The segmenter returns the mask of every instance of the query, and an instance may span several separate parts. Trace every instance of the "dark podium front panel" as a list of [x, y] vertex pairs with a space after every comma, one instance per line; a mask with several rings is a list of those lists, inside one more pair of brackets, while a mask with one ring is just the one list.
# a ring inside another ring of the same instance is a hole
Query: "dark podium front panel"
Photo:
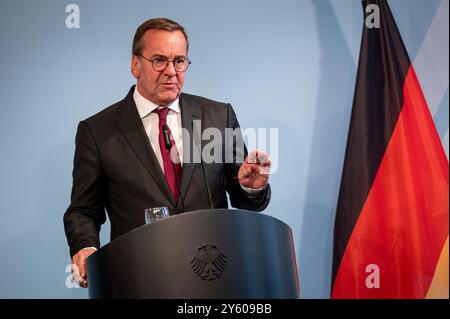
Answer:
[[291, 229], [284, 223], [273, 217], [259, 213], [243, 210], [216, 209], [191, 212], [173, 216], [161, 221], [140, 227], [114, 240], [90, 256], [87, 261], [88, 270], [89, 294], [91, 298], [241, 298], [298, 298], [299, 290], [294, 249]]

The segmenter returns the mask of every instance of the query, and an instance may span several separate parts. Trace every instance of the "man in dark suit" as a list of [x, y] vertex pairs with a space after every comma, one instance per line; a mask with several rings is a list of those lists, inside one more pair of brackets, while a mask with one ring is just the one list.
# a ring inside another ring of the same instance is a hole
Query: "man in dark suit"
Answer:
[[[167, 206], [172, 214], [211, 208], [205, 177], [210, 184], [211, 201], [214, 208], [227, 208], [227, 194], [233, 207], [259, 211], [265, 209], [270, 199], [270, 187], [268, 183], [270, 161], [264, 152], [254, 151], [247, 155], [235, 114], [231, 105], [188, 94], [181, 93], [184, 81], [184, 74], [190, 63], [188, 57], [188, 37], [182, 26], [171, 20], [159, 18], [146, 21], [137, 30], [134, 38], [131, 71], [137, 82], [124, 99], [80, 123], [77, 130], [71, 203], [64, 216], [65, 230], [72, 258], [74, 277], [82, 287], [87, 287], [86, 258], [100, 247], [99, 236], [100, 226], [106, 221], [105, 208], [111, 223], [111, 240], [116, 238], [145, 223], [144, 208]], [[201, 124], [201, 131], [211, 128], [220, 133], [214, 144], [214, 162], [205, 164], [205, 176], [200, 163], [194, 160], [196, 148], [202, 148], [201, 141], [195, 140], [195, 121]], [[231, 128], [235, 138], [228, 138]], [[165, 137], [169, 140], [172, 147], [167, 147]]]

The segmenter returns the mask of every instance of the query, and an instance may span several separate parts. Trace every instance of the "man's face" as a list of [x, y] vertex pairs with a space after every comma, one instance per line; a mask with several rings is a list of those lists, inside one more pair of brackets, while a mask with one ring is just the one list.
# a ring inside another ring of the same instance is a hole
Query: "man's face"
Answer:
[[[137, 87], [140, 94], [147, 99], [160, 106], [168, 105], [178, 98], [181, 92], [184, 82], [184, 73], [177, 73], [172, 62], [169, 62], [166, 68], [161, 71], [155, 71], [152, 66], [151, 62], [141, 57], [132, 56], [131, 70], [133, 75], [137, 80]], [[141, 54], [145, 57], [151, 60], [156, 57], [165, 57], [171, 61], [178, 56], [187, 57], [187, 45], [185, 37], [181, 31], [174, 31], [156, 30], [152, 29], [147, 31], [142, 38], [144, 46]]]

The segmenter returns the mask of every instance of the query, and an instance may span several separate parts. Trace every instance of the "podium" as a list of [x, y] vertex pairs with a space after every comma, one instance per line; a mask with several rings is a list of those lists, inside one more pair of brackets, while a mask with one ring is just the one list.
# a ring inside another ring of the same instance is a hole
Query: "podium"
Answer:
[[87, 258], [88, 282], [89, 298], [148, 298], [201, 299], [214, 298], [227, 299], [254, 298], [258, 299], [273, 298], [299, 298], [299, 287], [292, 233], [288, 225], [270, 216], [255, 212], [243, 210], [217, 209], [194, 211], [172, 216], [152, 224], [142, 226], [112, 241]]

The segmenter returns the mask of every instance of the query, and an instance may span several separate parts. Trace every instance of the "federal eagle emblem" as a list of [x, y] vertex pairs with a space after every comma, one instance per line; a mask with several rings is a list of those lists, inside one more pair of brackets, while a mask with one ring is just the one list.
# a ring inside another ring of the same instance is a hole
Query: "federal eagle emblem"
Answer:
[[195, 274], [199, 276], [202, 280], [206, 280], [211, 281], [220, 278], [225, 269], [227, 263], [225, 254], [219, 248], [216, 244], [203, 244], [203, 245], [196, 247], [197, 253], [190, 262], [191, 267]]

